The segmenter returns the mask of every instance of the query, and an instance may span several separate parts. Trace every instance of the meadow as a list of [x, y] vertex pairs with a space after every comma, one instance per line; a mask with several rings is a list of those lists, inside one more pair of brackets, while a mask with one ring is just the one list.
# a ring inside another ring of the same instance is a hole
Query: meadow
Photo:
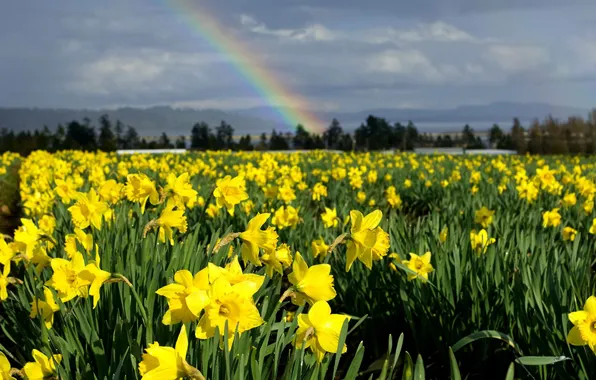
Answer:
[[[5, 153], [0, 160], [0, 180], [5, 194], [18, 166], [18, 193], [23, 214], [17, 230], [0, 238], [0, 379], [265, 379], [596, 379], [596, 298], [594, 294], [596, 167], [592, 156], [467, 156], [313, 152], [303, 153], [216, 152], [122, 156], [98, 152], [64, 151], [52, 154], [38, 150], [26, 157]], [[2, 194], [4, 203], [16, 201]]]

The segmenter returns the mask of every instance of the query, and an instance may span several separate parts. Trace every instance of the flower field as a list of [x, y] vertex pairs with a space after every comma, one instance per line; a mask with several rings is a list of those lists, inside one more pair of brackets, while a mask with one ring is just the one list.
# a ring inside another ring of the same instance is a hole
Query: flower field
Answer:
[[424, 379], [515, 379], [596, 379], [596, 299], [594, 295], [596, 165], [592, 157], [548, 156], [418, 156], [413, 154], [333, 153], [318, 152], [284, 154], [216, 152], [118, 156], [114, 154], [66, 151], [53, 154], [37, 151], [25, 158], [6, 153], [0, 162], [0, 182], [4, 189], [15, 162], [21, 162], [18, 174], [22, 219], [17, 231], [0, 237], [0, 379], [8, 379]]

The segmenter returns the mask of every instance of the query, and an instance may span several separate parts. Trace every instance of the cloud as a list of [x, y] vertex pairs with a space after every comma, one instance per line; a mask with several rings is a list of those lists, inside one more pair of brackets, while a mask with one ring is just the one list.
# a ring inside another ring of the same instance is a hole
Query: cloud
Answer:
[[489, 46], [486, 56], [487, 61], [496, 63], [500, 68], [510, 73], [516, 73], [535, 69], [549, 62], [549, 54], [547, 50], [539, 46], [523, 45], [508, 45], [501, 44], [497, 45]]
[[322, 25], [318, 24], [309, 25], [303, 28], [293, 29], [270, 29], [263, 23], [259, 23], [251, 15], [242, 14], [240, 17], [241, 24], [249, 29], [253, 33], [278, 37], [298, 41], [333, 41], [336, 37], [335, 33], [326, 28]]

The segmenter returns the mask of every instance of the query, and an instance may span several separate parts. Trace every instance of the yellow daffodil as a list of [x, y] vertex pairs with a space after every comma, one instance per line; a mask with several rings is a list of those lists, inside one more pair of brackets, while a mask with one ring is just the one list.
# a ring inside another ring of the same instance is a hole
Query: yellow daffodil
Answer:
[[312, 241], [311, 246], [314, 258], [321, 256], [321, 259], [324, 260], [328, 252], [329, 247], [322, 238]]
[[577, 199], [575, 193], [569, 193], [571, 194], [566, 194], [562, 200], [561, 201], [561, 205], [564, 207], [569, 207], [573, 206], [577, 203]]
[[184, 214], [184, 209], [172, 210], [173, 205], [168, 205], [161, 213], [159, 218], [156, 221], [156, 223], [159, 227], [159, 241], [164, 242], [168, 241], [170, 245], [174, 245], [173, 234], [173, 228], [177, 229], [183, 233], [187, 231], [187, 219]]
[[444, 227], [441, 231], [439, 235], [439, 239], [441, 243], [443, 243], [447, 240], [448, 234], [448, 227]]
[[186, 172], [177, 177], [174, 173], [170, 173], [167, 178], [167, 184], [163, 191], [168, 197], [168, 205], [175, 206], [179, 208], [189, 207], [196, 199], [198, 194], [196, 190], [193, 189], [189, 181], [189, 173]]
[[378, 226], [382, 218], [382, 212], [379, 210], [372, 212], [365, 217], [359, 211], [353, 210], [350, 212], [351, 230], [351, 239], [348, 241], [347, 246], [346, 271], [349, 271], [353, 263], [357, 259], [363, 262], [368, 269], [372, 268], [372, 263], [375, 257], [381, 257], [385, 255], [389, 247], [387, 234], [382, 228]]
[[475, 212], [475, 223], [476, 223], [480, 224], [483, 228], [487, 228], [492, 222], [495, 211], [489, 210], [487, 207], [483, 206], [483, 207]]
[[559, 208], [555, 208], [551, 210], [543, 213], [543, 228], [553, 227], [557, 227], [561, 222], [561, 216], [559, 213]]
[[11, 374], [11, 367], [10, 363], [6, 357], [4, 353], [0, 352], [0, 380], [16, 380]]
[[272, 224], [281, 230], [287, 227], [295, 227], [300, 220], [298, 212], [299, 210], [289, 205], [287, 207], [281, 206], [274, 214], [271, 221]]
[[67, 180], [55, 179], [56, 188], [54, 190], [55, 192], [61, 199], [64, 204], [70, 204], [77, 192], [78, 186], [71, 180]]
[[35, 362], [29, 362], [25, 364], [23, 370], [28, 380], [41, 380], [51, 378], [55, 378], [57, 374], [56, 369], [56, 365], [59, 365], [62, 359], [62, 355], [56, 354], [49, 357], [34, 348], [32, 351], [32, 356]]
[[312, 199], [315, 201], [320, 201], [322, 197], [327, 197], [327, 187], [321, 183], [316, 183], [312, 191]]
[[570, 313], [568, 315], [569, 320], [574, 326], [569, 332], [567, 338], [567, 342], [572, 345], [579, 346], [583, 346], [588, 345], [591, 350], [596, 353], [596, 296], [590, 296], [585, 302], [583, 310]]
[[209, 282], [213, 283], [221, 276], [223, 276], [233, 285], [246, 281], [253, 282], [258, 289], [261, 287], [264, 281], [264, 276], [251, 273], [244, 273], [239, 263], [238, 256], [234, 256], [231, 262], [227, 264], [224, 268], [215, 265], [211, 263], [208, 264], [208, 274]]
[[288, 267], [292, 264], [292, 258], [289, 246], [286, 244], [281, 244], [275, 251], [268, 253], [264, 253], [261, 257], [261, 261], [265, 264], [266, 268], [266, 274], [272, 279], [274, 271], [280, 273], [278, 274], [283, 274], [283, 270]]
[[[315, 355], [318, 362], [322, 361], [326, 352], [333, 353], [337, 353], [339, 346], [339, 339], [344, 322], [350, 318], [346, 315], [332, 314], [331, 309], [326, 301], [318, 301], [312, 305], [307, 314], [303, 313], [298, 316], [298, 326], [294, 343], [295, 347], [306, 349], [310, 348]], [[341, 351], [343, 353], [347, 352], [347, 347], [345, 344]]]
[[217, 205], [220, 207], [225, 207], [230, 215], [234, 215], [234, 206], [249, 198], [249, 197], [243, 187], [244, 179], [241, 175], [233, 178], [229, 176], [224, 177], [224, 178], [217, 180], [215, 189], [213, 193], [216, 199]]
[[139, 364], [138, 368], [143, 380], [176, 380], [185, 378], [204, 379], [198, 370], [188, 364], [185, 358], [188, 350], [188, 338], [185, 325], [182, 325], [175, 347], [160, 346], [158, 342], [149, 345], [142, 356], [142, 360]]
[[481, 254], [486, 253], [489, 245], [493, 244], [496, 240], [493, 238], [489, 238], [486, 230], [483, 229], [478, 232], [477, 233], [475, 229], [470, 232], [470, 239], [472, 248], [477, 255]]
[[595, 217], [592, 221], [592, 224], [589, 230], [589, 233], [595, 235], [596, 233], [596, 219]]
[[222, 339], [225, 333], [226, 325], [228, 330], [228, 340], [227, 344], [230, 349], [236, 332], [240, 335], [244, 332], [262, 325], [264, 322], [260, 315], [259, 311], [255, 305], [252, 297], [258, 289], [256, 285], [250, 281], [245, 281], [232, 286], [224, 276], [220, 276], [210, 287], [209, 294], [211, 301], [205, 308], [205, 312], [199, 321], [196, 329], [195, 334], [198, 339], [207, 339], [214, 336], [217, 328]]
[[48, 287], [44, 287], [44, 291], [43, 291], [45, 300], [42, 300], [35, 297], [31, 303], [31, 309], [30, 318], [36, 318], [39, 314], [42, 318], [46, 327], [46, 328], [50, 329], [52, 327], [54, 319], [54, 313], [60, 310], [55, 300], [52, 291]]
[[417, 279], [417, 278], [424, 282], [428, 281], [428, 274], [434, 270], [430, 262], [431, 260], [431, 252], [427, 252], [421, 256], [410, 252], [410, 260], [403, 260], [402, 264], [415, 273], [408, 273], [408, 280], [411, 281]]
[[327, 301], [332, 299], [336, 296], [336, 292], [334, 288], [333, 277], [331, 274], [331, 266], [328, 264], [320, 264], [309, 267], [302, 257], [300, 253], [296, 252], [292, 266], [293, 272], [288, 275], [288, 279], [298, 293], [292, 299], [293, 302], [301, 306], [306, 300], [311, 304], [318, 301]]
[[111, 273], [100, 269], [100, 256], [96, 252], [95, 261], [88, 264], [78, 273], [79, 278], [86, 282], [90, 284], [89, 293], [93, 299], [93, 308], [95, 308], [100, 298], [100, 289], [103, 284], [111, 278]]
[[129, 201], [140, 203], [141, 207], [141, 212], [144, 213], [147, 201], [148, 199], [152, 205], [156, 205], [160, 202], [159, 196], [154, 183], [147, 175], [140, 173], [142, 174], [129, 174], [127, 177], [127, 182], [125, 186], [125, 190], [127, 198]]
[[79, 277], [78, 275], [85, 267], [84, 259], [81, 253], [77, 252], [72, 256], [71, 260], [67, 260], [60, 258], [53, 258], [51, 261], [51, 265], [53, 272], [51, 279], [45, 284], [50, 286], [56, 290], [60, 299], [64, 302], [67, 302], [78, 296], [87, 297], [88, 293], [88, 288], [89, 282]]
[[336, 209], [334, 208], [332, 209], [325, 207], [325, 212], [321, 214], [321, 218], [323, 222], [324, 227], [326, 228], [330, 228], [337, 227], [340, 219], [338, 218]]
[[98, 192], [103, 201], [108, 202], [111, 204], [115, 204], [122, 198], [124, 189], [124, 185], [119, 183], [112, 179], [111, 179], [104, 182], [100, 187]]
[[572, 227], [566, 226], [568, 227], [564, 227], [562, 231], [563, 240], [566, 241], [574, 241], [576, 237], [578, 231], [572, 228]]
[[9, 275], [10, 270], [10, 266], [5, 265], [1, 273], [0, 274], [0, 301], [4, 301], [8, 298], [8, 294], [7, 287], [9, 283], [8, 275]]
[[157, 290], [156, 294], [166, 297], [168, 301], [169, 308], [164, 315], [161, 322], [166, 325], [172, 325], [180, 322], [185, 323], [193, 321], [197, 319], [204, 308], [210, 301], [208, 293], [209, 285], [209, 278], [208, 269], [204, 268], [193, 276], [190, 271], [186, 270], [177, 271], [174, 276], [174, 283], [165, 286]]
[[242, 258], [244, 262], [250, 262], [256, 265], [260, 266], [259, 251], [260, 248], [267, 252], [274, 251], [277, 245], [278, 236], [273, 228], [269, 228], [266, 230], [261, 230], [262, 225], [266, 222], [270, 215], [269, 213], [260, 214], [260, 212], [248, 222], [247, 229], [239, 235], [243, 242], [241, 249]]
[[77, 228], [84, 229], [90, 226], [90, 225], [99, 230], [101, 230], [104, 213], [108, 210], [108, 205], [104, 202], [100, 201], [98, 196], [95, 190], [91, 189], [88, 194], [82, 193], [78, 193], [76, 197], [76, 204], [68, 208], [68, 210], [71, 214], [73, 223]]

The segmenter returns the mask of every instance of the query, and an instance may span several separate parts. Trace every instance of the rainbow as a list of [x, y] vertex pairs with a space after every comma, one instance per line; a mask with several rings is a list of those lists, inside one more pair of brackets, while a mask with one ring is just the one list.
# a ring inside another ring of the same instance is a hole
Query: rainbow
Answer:
[[266, 69], [258, 54], [248, 48], [240, 41], [231, 34], [226, 32], [226, 28], [220, 24], [212, 14], [199, 6], [201, 0], [162, 0], [168, 7], [180, 15], [192, 29], [198, 32], [199, 36], [216, 50], [227, 57], [228, 61], [242, 79], [248, 83], [281, 117], [287, 125], [286, 128], [292, 128], [301, 123], [309, 132], [321, 134], [326, 124], [313, 113], [308, 111], [311, 107], [306, 99], [293, 92], [276, 77], [272, 71]]

